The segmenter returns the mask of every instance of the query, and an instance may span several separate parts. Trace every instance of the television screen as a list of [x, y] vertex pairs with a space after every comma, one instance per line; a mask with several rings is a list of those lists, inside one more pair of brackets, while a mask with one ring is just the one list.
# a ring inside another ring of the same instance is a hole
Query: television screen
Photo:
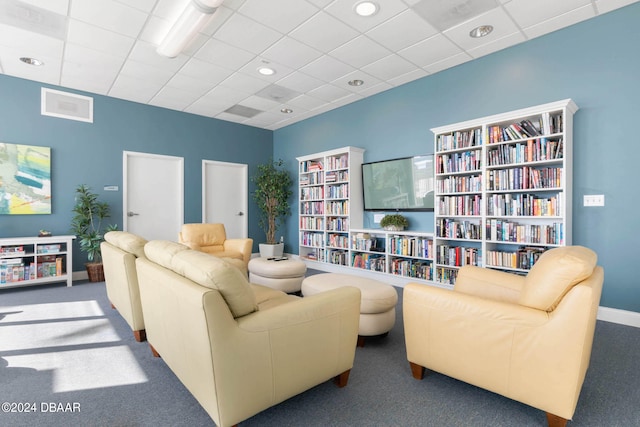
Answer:
[[425, 211], [434, 211], [434, 178], [433, 155], [422, 155], [411, 157], [401, 158], [375, 162], [365, 163], [362, 166], [363, 190], [364, 194], [364, 209], [368, 211], [387, 211], [391, 210], [404, 211], [412, 210]]

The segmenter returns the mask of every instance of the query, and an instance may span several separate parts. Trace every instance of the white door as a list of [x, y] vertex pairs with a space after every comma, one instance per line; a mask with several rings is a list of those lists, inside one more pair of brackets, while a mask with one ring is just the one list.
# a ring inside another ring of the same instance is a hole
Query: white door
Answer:
[[164, 240], [177, 241], [179, 232], [184, 220], [183, 210], [184, 202], [184, 160], [180, 157], [168, 156], [124, 151], [123, 156], [123, 229], [149, 240]]
[[202, 218], [204, 223], [224, 223], [227, 238], [248, 238], [248, 165], [215, 161], [203, 160], [202, 172], [203, 204]]

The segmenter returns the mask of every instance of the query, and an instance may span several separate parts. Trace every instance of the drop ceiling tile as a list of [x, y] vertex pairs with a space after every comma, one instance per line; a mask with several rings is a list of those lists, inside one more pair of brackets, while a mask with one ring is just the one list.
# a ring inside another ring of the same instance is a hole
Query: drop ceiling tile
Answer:
[[542, 23], [555, 16], [560, 15], [591, 4], [591, 0], [565, 0], [561, 1], [553, 0], [537, 0], [535, 3], [528, 0], [513, 0], [504, 6], [505, 8], [521, 28], [525, 28]]
[[230, 122], [240, 123], [244, 123], [248, 121], [249, 120], [245, 117], [229, 113], [223, 111], [215, 116], [216, 119], [222, 120]]
[[308, 64], [322, 55], [322, 53], [290, 37], [284, 37], [263, 52], [261, 56], [267, 59], [281, 63], [296, 69]]
[[213, 84], [219, 83], [231, 75], [234, 71], [208, 62], [197, 58], [190, 58], [180, 70], [179, 73], [197, 79], [206, 83]]
[[490, 43], [484, 44], [476, 48], [470, 49], [466, 51], [474, 58], [478, 58], [490, 54], [525, 41], [527, 40], [525, 36], [520, 32], [517, 32], [502, 38], [494, 41]]
[[135, 41], [135, 39], [94, 26], [75, 20], [70, 20], [68, 30], [67, 42], [73, 44], [81, 46], [124, 58], [128, 55]]
[[206, 98], [213, 98], [219, 100], [222, 104], [226, 104], [227, 106], [225, 109], [229, 107], [238, 103], [250, 95], [247, 91], [243, 91], [239, 90], [229, 87], [220, 85], [216, 87], [205, 95]]
[[5, 74], [31, 80], [52, 84], [59, 85], [60, 81], [61, 57], [48, 56], [40, 54], [38, 58], [44, 62], [44, 66], [37, 67], [23, 63], [18, 59], [23, 56], [33, 56], [30, 51], [23, 48], [14, 48], [0, 45], [0, 63]]
[[106, 94], [115, 80], [126, 58], [111, 55], [107, 53], [72, 44], [68, 44], [65, 50], [64, 59], [65, 59], [62, 70], [61, 84], [68, 87], [81, 88], [86, 91], [102, 94]]
[[250, 119], [245, 122], [248, 125], [259, 127], [263, 127], [274, 123], [283, 120], [283, 113], [263, 112]]
[[247, 94], [254, 93], [263, 89], [271, 84], [271, 83], [262, 79], [238, 72], [232, 74], [226, 79], [220, 83], [220, 85], [240, 91], [244, 92]]
[[326, 84], [322, 86], [313, 90], [308, 93], [311, 96], [318, 98], [327, 102], [333, 102], [350, 95], [349, 91], [336, 86], [331, 84]]
[[303, 72], [326, 82], [332, 81], [353, 71], [355, 68], [329, 56], [323, 56], [300, 69]]
[[[455, 27], [443, 32], [443, 34], [453, 42], [464, 50], [473, 49], [486, 44], [489, 44], [495, 41], [513, 34], [519, 32], [519, 29], [502, 8], [496, 8]], [[488, 24], [494, 27], [493, 31], [487, 36], [479, 38], [472, 38], [469, 34], [475, 27]]]
[[360, 95], [364, 97], [368, 97], [373, 95], [393, 88], [394, 86], [388, 83], [384, 82], [379, 82], [378, 84], [371, 86], [364, 90], [358, 93]]
[[[335, 86], [339, 87], [346, 90], [350, 92], [359, 93], [364, 92], [367, 88], [371, 87], [380, 83], [380, 80], [360, 70], [357, 70], [336, 80], [331, 83]], [[349, 85], [349, 81], [353, 80], [361, 80], [365, 83], [360, 86], [353, 86]]]
[[421, 69], [417, 69], [417, 70], [398, 76], [388, 80], [388, 82], [394, 86], [399, 86], [418, 79], [429, 75], [428, 71]]
[[184, 55], [181, 55], [175, 58], [168, 58], [157, 54], [155, 46], [146, 42], [138, 41], [135, 44], [129, 56], [129, 60], [140, 62], [150, 65], [159, 69], [174, 73], [182, 67], [187, 62], [188, 57]]
[[376, 43], [367, 37], [363, 35], [356, 38], [336, 49], [330, 52], [330, 55], [355, 68], [359, 68], [374, 62], [391, 54], [389, 50]]
[[[121, 3], [125, 5], [142, 11], [146, 13], [150, 13], [153, 9], [156, 4], [157, 0], [115, 0], [116, 2]], [[65, 0], [63, 1], [69, 1]]]
[[435, 36], [418, 43], [408, 48], [399, 51], [398, 54], [408, 60], [421, 67], [426, 67], [431, 64], [444, 60], [444, 59], [458, 54], [463, 51], [443, 35], [439, 34]]
[[255, 55], [247, 51], [230, 45], [218, 40], [212, 39], [205, 43], [203, 47], [198, 50], [194, 57], [232, 70], [239, 69], [253, 59]]
[[246, 50], [255, 54], [259, 54], [282, 37], [282, 34], [263, 25], [253, 20], [238, 14], [235, 14], [229, 18], [215, 34], [215, 38], [233, 46]]
[[279, 110], [281, 108], [282, 104], [273, 100], [270, 100], [263, 97], [260, 97], [253, 95], [242, 100], [242, 105], [263, 111], [278, 109]]
[[584, 7], [577, 9], [554, 18], [537, 25], [524, 29], [525, 34], [531, 39], [577, 23], [593, 17], [594, 13], [592, 6], [584, 6]]
[[121, 70], [121, 75], [128, 76], [137, 79], [146, 81], [158, 85], [164, 85], [170, 80], [174, 73], [148, 64], [130, 59], [127, 59]]
[[298, 92], [303, 93], [307, 92], [322, 85], [326, 82], [320, 80], [301, 72], [294, 72], [276, 82], [278, 85], [290, 88]]
[[175, 22], [187, 5], [191, 0], [157, 0], [157, 4], [153, 10], [153, 15], [169, 21], [170, 22]]
[[334, 1], [335, 0], [307, 0], [308, 2], [313, 4], [320, 8], [324, 8], [325, 7]]
[[215, 97], [208, 96], [204, 96], [196, 101], [185, 109], [184, 111], [189, 113], [196, 114], [208, 117], [214, 117], [233, 105], [235, 105], [235, 102], [232, 103], [218, 99]]
[[639, 0], [596, 0], [595, 3], [598, 13], [601, 14], [609, 12], [618, 8], [626, 6], [633, 3], [637, 2]]
[[70, 17], [117, 33], [136, 38], [142, 29], [148, 15], [139, 10], [111, 0], [85, 0], [81, 1], [72, 1], [71, 6]]
[[412, 71], [419, 69], [416, 65], [410, 62], [398, 55], [393, 54], [361, 68], [363, 71], [381, 80], [388, 80], [400, 75], [406, 74]]
[[353, 0], [336, 0], [330, 6], [326, 7], [325, 11], [343, 22], [361, 32], [365, 32], [386, 20], [394, 16], [407, 9], [407, 5], [400, 0], [386, 0], [381, 2], [377, 2], [379, 9], [374, 15], [367, 17], [362, 17], [355, 12], [354, 7], [359, 1]]
[[289, 35], [295, 39], [312, 47], [324, 53], [326, 53], [334, 49], [358, 36], [358, 32], [340, 21], [324, 12], [320, 12], [294, 30]]
[[186, 75], [183, 73], [178, 73], [171, 78], [167, 83], [166, 86], [194, 94], [200, 96], [204, 93], [206, 93], [214, 88], [219, 83], [196, 78]]
[[69, 0], [45, 0], [47, 1], [39, 0], [19, 0], [23, 3], [38, 7], [44, 9], [48, 10], [61, 15], [66, 15], [68, 10]]
[[477, 16], [499, 7], [498, 3], [494, 0], [460, 0], [454, 1], [432, 0], [422, 0], [413, 6], [414, 11], [438, 30], [443, 31], [452, 28], [470, 20]]
[[303, 94], [287, 102], [287, 104], [293, 106], [293, 109], [302, 108], [308, 111], [310, 111], [318, 108], [325, 104], [325, 101], [321, 100], [318, 98], [311, 96], [307, 94]]
[[139, 37], [140, 40], [159, 46], [163, 40], [170, 30], [171, 28], [171, 22], [165, 19], [152, 15], [146, 23]]
[[162, 87], [162, 83], [155, 82], [148, 79], [135, 77], [123, 74], [120, 74], [114, 83], [108, 95], [114, 97], [141, 103], [148, 103]]
[[198, 99], [200, 95], [196, 93], [174, 87], [165, 86], [148, 102], [152, 105], [182, 111]]
[[233, 12], [231, 9], [221, 6], [216, 11], [209, 21], [200, 32], [205, 35], [211, 36], [232, 16]]
[[28, 31], [8, 25], [0, 24], [0, 45], [11, 47], [22, 52], [19, 57], [27, 56], [37, 58], [46, 56], [49, 57], [61, 58], [63, 52], [64, 42], [56, 38], [47, 36], [41, 34]]
[[[261, 57], [257, 57], [237, 70], [240, 72], [253, 77], [266, 81], [270, 83], [274, 83], [278, 80], [292, 73], [294, 70], [280, 63], [268, 60]], [[272, 69], [276, 72], [272, 75], [264, 75], [259, 73], [258, 69], [266, 66]]]
[[364, 97], [358, 94], [352, 93], [351, 93], [346, 96], [338, 99], [332, 102], [331, 102], [330, 106], [333, 108], [337, 108], [337, 107], [346, 105], [359, 100], [363, 99]]
[[467, 62], [473, 59], [469, 54], [463, 52], [436, 62], [424, 67], [425, 70], [431, 74], [433, 74], [448, 68], [452, 68], [465, 62]]
[[287, 33], [295, 28], [307, 20], [316, 13], [319, 9], [305, 1], [295, 0], [271, 0], [267, 1], [258, 1], [246, 2], [239, 8], [239, 12], [253, 19], [282, 33]]
[[436, 34], [438, 31], [413, 11], [413, 10], [409, 9], [367, 32], [366, 35], [383, 46], [393, 51], [396, 51], [407, 47]]

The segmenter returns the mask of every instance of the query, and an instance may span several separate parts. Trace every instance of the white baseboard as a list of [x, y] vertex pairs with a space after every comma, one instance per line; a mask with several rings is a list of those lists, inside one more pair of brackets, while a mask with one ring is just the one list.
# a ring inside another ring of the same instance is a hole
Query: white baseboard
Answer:
[[624, 310], [612, 308], [604, 307], [600, 306], [598, 312], [597, 318], [599, 320], [631, 326], [640, 328], [640, 313]]

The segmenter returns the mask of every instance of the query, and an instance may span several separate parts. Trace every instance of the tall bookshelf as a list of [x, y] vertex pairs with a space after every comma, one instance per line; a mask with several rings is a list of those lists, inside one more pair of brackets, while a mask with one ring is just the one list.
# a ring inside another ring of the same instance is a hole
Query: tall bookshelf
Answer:
[[553, 247], [571, 244], [573, 116], [578, 108], [571, 99], [560, 101], [431, 129], [435, 136], [435, 162], [436, 176], [434, 226], [434, 252], [435, 258], [434, 279], [437, 283], [454, 285], [459, 268], [464, 265], [477, 265], [522, 274], [528, 271], [543, 251]]
[[362, 227], [363, 216], [361, 168], [364, 150], [356, 147], [346, 147], [297, 158], [299, 165], [299, 254], [303, 259], [340, 265], [349, 265], [349, 229]]

